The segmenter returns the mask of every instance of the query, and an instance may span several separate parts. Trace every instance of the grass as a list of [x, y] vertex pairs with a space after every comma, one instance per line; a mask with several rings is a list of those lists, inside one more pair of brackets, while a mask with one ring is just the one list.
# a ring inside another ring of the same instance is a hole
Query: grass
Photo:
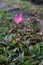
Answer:
[[[43, 42], [43, 40], [42, 35], [38, 34], [39, 33], [34, 30], [36, 29], [40, 26], [36, 27], [37, 26], [32, 24], [32, 22], [35, 20], [31, 20], [31, 22], [29, 25], [30, 20], [28, 23], [27, 18], [23, 24], [16, 24], [12, 22], [15, 17], [15, 15], [8, 14], [6, 10], [0, 10], [0, 64], [3, 65], [43, 65], [43, 44], [40, 43]], [[18, 0], [17, 1], [15, 0], [11, 1], [13, 0], [6, 0], [8, 1], [4, 0], [5, 1], [9, 4], [10, 1], [12, 4], [16, 2], [16, 4], [18, 4], [22, 6], [21, 10], [26, 11], [28, 10], [29, 11], [33, 13], [37, 11], [38, 12], [40, 13], [41, 10], [39, 9], [38, 8], [36, 5], [34, 7], [33, 3], [32, 6], [30, 2], [29, 2]], [[35, 8], [37, 7], [37, 9]]]

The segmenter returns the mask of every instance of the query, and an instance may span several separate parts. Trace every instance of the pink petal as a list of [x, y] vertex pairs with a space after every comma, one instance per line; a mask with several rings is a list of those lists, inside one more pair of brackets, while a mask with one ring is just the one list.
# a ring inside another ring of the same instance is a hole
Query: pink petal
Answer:
[[22, 13], [20, 13], [19, 16], [22, 17]]
[[42, 35], [43, 33], [43, 32], [39, 32], [38, 34]]

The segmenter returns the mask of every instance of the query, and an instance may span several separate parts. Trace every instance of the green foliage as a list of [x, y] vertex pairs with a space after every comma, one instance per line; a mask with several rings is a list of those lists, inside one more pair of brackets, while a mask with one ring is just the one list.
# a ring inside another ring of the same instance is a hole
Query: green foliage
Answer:
[[[0, 63], [1, 65], [38, 65], [38, 64], [42, 64], [43, 65], [43, 44], [40, 44], [41, 42], [40, 42], [40, 35], [37, 35], [37, 32], [35, 33], [32, 31], [30, 32], [27, 30], [28, 28], [25, 28], [25, 23], [16, 25], [15, 23], [14, 23], [12, 21], [10, 22], [10, 19], [12, 20], [13, 19], [13, 15], [12, 18], [9, 19], [8, 15], [6, 11], [1, 11], [1, 14], [0, 14]], [[19, 27], [21, 25], [22, 28]], [[9, 15], [10, 17], [11, 15]], [[27, 26], [29, 26], [28, 24]], [[33, 36], [31, 37], [31, 35]], [[31, 43], [31, 41], [33, 42]], [[9, 32], [10, 31], [10, 32]], [[41, 40], [42, 41], [42, 40]], [[34, 42], [34, 43], [33, 43]], [[33, 45], [34, 44], [34, 45]]]

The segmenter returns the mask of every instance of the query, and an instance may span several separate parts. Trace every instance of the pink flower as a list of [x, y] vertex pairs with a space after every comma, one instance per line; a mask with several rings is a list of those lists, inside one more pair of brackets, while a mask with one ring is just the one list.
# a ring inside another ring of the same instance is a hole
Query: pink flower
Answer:
[[17, 24], [22, 23], [24, 22], [23, 15], [21, 12], [19, 15], [17, 15], [13, 21], [13, 22]]

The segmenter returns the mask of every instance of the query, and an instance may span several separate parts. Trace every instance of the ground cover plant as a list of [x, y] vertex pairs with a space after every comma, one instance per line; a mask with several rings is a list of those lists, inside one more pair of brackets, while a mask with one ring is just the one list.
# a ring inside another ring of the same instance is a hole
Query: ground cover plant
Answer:
[[[31, 18], [31, 16], [27, 18], [25, 18], [23, 13], [26, 12], [28, 9], [28, 8], [26, 5], [27, 9], [26, 11], [22, 8], [22, 10], [21, 8], [19, 14], [15, 14], [15, 15], [10, 13], [9, 14], [7, 10], [0, 10], [0, 65], [43, 65], [43, 33], [40, 29], [40, 23], [39, 14], [37, 12], [40, 12], [38, 11], [36, 12], [36, 10], [34, 14], [32, 11], [33, 15], [32, 13], [33, 16]], [[37, 15], [35, 14], [37, 13]], [[15, 9], [14, 10], [15, 12]]]

